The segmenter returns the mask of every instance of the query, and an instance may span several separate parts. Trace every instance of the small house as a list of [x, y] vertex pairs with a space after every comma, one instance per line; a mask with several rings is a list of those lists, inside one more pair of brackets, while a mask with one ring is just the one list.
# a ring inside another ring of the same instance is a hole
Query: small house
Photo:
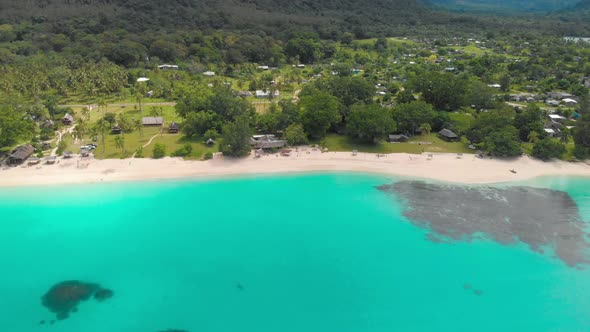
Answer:
[[258, 65], [257, 69], [264, 70], [269, 70], [269, 66], [263, 65], [259, 66]]
[[249, 91], [239, 91], [238, 93], [237, 91], [237, 96], [240, 97], [241, 97], [245, 98], [250, 97], [254, 95]]
[[142, 122], [143, 126], [162, 126], [164, 122], [163, 118], [161, 117], [144, 117], [143, 119], [142, 117]]
[[563, 122], [567, 120], [568, 119], [560, 115], [556, 114], [549, 114], [548, 116], [551, 121], [554, 122]]
[[[260, 90], [256, 90], [255, 94], [257, 99], [258, 98], [261, 99], [266, 98], [270, 98], [271, 96], [271, 91]], [[275, 98], [277, 98], [281, 95], [280, 94], [278, 90], [275, 90], [273, 94], [274, 99]]]
[[562, 100], [563, 101], [561, 102], [567, 106], [575, 106], [577, 105], [577, 101], [571, 98], [566, 98]]
[[203, 73], [204, 76], [211, 77], [215, 76], [215, 72], [211, 71], [207, 71]]
[[26, 144], [28, 145], [24, 145], [20, 146], [14, 150], [12, 152], [7, 161], [8, 165], [17, 165], [21, 164], [26, 160], [35, 152], [35, 148], [31, 145]]
[[279, 140], [273, 135], [256, 135], [251, 138], [250, 142], [255, 148], [260, 149], [269, 149], [282, 148], [287, 145], [287, 140]]
[[161, 70], [178, 70], [179, 68], [179, 66], [178, 65], [174, 65], [164, 64], [157, 67]]
[[206, 142], [207, 145], [210, 146], [215, 144], [215, 140], [214, 140], [211, 138], [209, 138]]
[[71, 125], [74, 121], [74, 119], [72, 115], [68, 113], [66, 113], [62, 119], [62, 123], [65, 125]]
[[400, 135], [389, 135], [388, 138], [388, 142], [393, 143], [407, 142], [409, 138], [408, 136], [402, 134]]
[[120, 126], [118, 125], [116, 125], [112, 127], [111, 133], [114, 134], [121, 134], [122, 132], [122, 130]]
[[145, 82], [149, 81], [150, 79], [146, 77], [141, 77], [137, 79], [137, 81], [138, 83]]
[[456, 134], [450, 130], [446, 129], [442, 129], [438, 134], [443, 140], [450, 141], [459, 141], [460, 137]]
[[54, 127], [54, 121], [53, 121], [49, 119], [47, 120], [46, 120], [42, 123], [41, 127], [46, 128], [50, 128]]
[[545, 128], [544, 130], [546, 134], [550, 137], [555, 137], [557, 133], [554, 129], [549, 128]]
[[51, 144], [48, 142], [43, 142], [42, 145], [42, 150], [44, 151], [48, 150], [52, 148]]
[[545, 103], [546, 105], [556, 107], [560, 105], [560, 102], [556, 100], [552, 99], [549, 99], [545, 101]]
[[172, 122], [169, 127], [168, 130], [169, 133], [178, 133], [180, 129], [180, 128], [179, 124], [175, 122]]

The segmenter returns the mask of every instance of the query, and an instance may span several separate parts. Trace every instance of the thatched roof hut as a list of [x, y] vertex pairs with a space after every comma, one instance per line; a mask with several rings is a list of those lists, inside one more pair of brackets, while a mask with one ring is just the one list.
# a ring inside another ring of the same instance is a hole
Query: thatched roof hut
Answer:
[[7, 161], [9, 165], [17, 165], [22, 163], [27, 159], [35, 152], [35, 148], [31, 145], [27, 144], [28, 145], [24, 145], [20, 146], [14, 150], [12, 152]]

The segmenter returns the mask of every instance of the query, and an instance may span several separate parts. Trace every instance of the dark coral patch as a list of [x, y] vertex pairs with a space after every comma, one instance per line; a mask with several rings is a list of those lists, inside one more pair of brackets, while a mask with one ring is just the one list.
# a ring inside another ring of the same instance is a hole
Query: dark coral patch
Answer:
[[114, 294], [112, 290], [106, 289], [99, 289], [94, 295], [94, 299], [98, 301], [99, 302], [101, 302], [110, 298], [113, 297]]
[[77, 307], [80, 302], [85, 301], [93, 297], [98, 301], [102, 301], [113, 296], [113, 291], [101, 288], [98, 284], [92, 283], [87, 283], [75, 280], [70, 280], [68, 281], [64, 281], [52, 286], [48, 292], [41, 297], [42, 304], [52, 312], [56, 314], [56, 320], [63, 320], [69, 318], [70, 313], [74, 313], [78, 311]]

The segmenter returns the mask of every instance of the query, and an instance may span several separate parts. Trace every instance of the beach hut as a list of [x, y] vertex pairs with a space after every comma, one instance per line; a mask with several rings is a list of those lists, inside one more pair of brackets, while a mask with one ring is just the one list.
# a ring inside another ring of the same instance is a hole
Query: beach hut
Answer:
[[175, 122], [172, 122], [169, 127], [168, 130], [169, 133], [178, 133], [180, 129], [180, 128], [179, 124]]
[[440, 138], [441, 137], [443, 140], [450, 141], [459, 141], [459, 136], [453, 132], [447, 129], [443, 129], [438, 133]]
[[64, 151], [63, 157], [64, 159], [68, 159], [72, 158], [72, 154], [74, 154], [70, 151], [66, 151], [65, 153]]
[[118, 125], [116, 125], [112, 127], [111, 133], [114, 134], [121, 134], [122, 130], [120, 126]]
[[143, 126], [162, 126], [164, 121], [162, 117], [144, 117], [143, 119], [142, 117], [142, 122]]
[[31, 145], [26, 144], [28, 145], [24, 145], [20, 146], [14, 150], [12, 152], [7, 161], [7, 164], [13, 166], [21, 164], [31, 156], [35, 150], [35, 148]]
[[66, 113], [62, 119], [62, 123], [65, 125], [71, 125], [74, 121], [74, 119], [72, 115], [68, 113]]
[[28, 165], [38, 165], [41, 161], [41, 159], [39, 158], [33, 157], [35, 158], [29, 158], [27, 162]]

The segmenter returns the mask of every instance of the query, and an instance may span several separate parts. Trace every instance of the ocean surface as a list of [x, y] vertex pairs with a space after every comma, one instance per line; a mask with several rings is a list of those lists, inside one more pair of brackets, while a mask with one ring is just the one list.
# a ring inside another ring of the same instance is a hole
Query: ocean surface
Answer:
[[[538, 251], [519, 240], [504, 244], [485, 234], [467, 239], [440, 234], [434, 242], [429, 227], [409, 219], [416, 213], [395, 193], [378, 189], [404, 180], [380, 176], [339, 173], [180, 181], [140, 182], [0, 189], [0, 332], [156, 332], [170, 330], [197, 332], [304, 332], [481, 331], [590, 331], [590, 263], [573, 264], [553, 253], [550, 242]], [[92, 299], [80, 302], [66, 320], [59, 320], [40, 300], [53, 286], [68, 280], [96, 283], [115, 292], [113, 297], [100, 302]], [[584, 226], [590, 219], [590, 178], [542, 178], [517, 185], [568, 192]], [[427, 206], [441, 212], [446, 202], [434, 200]], [[496, 186], [506, 189], [514, 184]]]

